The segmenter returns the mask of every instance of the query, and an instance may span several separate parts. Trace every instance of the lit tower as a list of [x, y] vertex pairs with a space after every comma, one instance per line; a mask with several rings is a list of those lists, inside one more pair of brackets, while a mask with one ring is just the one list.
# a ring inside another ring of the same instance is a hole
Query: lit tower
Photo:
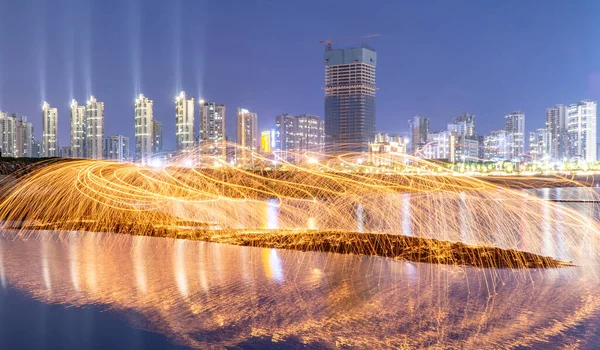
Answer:
[[356, 47], [341, 49], [333, 49], [330, 40], [321, 43], [327, 43], [324, 55], [325, 67], [325, 133], [327, 150], [334, 153], [347, 152], [367, 152], [369, 143], [374, 141], [375, 127], [375, 94], [376, 90], [375, 81], [377, 54], [375, 50], [363, 43]]
[[104, 154], [104, 103], [96, 100], [94, 96], [91, 96], [87, 103], [87, 157], [93, 159], [102, 159]]
[[226, 106], [223, 104], [217, 104], [214, 102], [206, 102], [200, 99], [200, 142], [203, 153], [221, 157], [224, 158], [226, 153], [225, 140], [225, 120]]
[[53, 108], [45, 101], [43, 105], [42, 112], [42, 157], [57, 157], [58, 155], [57, 125], [58, 121], [58, 115], [57, 108]]
[[237, 158], [241, 165], [251, 164], [251, 153], [257, 151], [258, 147], [258, 130], [257, 126], [258, 122], [256, 113], [250, 112], [247, 109], [239, 108], [237, 110], [237, 142], [241, 149], [241, 156]]
[[152, 154], [153, 138], [153, 102], [142, 94], [135, 100], [135, 145], [136, 159], [141, 159], [144, 164]]
[[185, 92], [182, 91], [178, 97], [176, 97], [176, 136], [177, 150], [186, 151], [190, 151], [194, 146], [194, 98], [186, 99]]
[[86, 137], [87, 133], [86, 118], [86, 111], [85, 106], [78, 106], [78, 103], [74, 98], [71, 103], [70, 118], [70, 137], [72, 157], [77, 158], [84, 158], [87, 156], [86, 149]]

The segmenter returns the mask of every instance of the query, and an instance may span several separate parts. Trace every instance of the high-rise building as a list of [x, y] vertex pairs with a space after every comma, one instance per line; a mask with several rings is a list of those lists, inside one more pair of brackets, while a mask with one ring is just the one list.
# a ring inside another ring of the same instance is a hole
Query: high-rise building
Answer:
[[323, 153], [325, 140], [324, 123], [322, 119], [319, 116], [304, 114], [297, 117], [296, 116], [297, 128], [296, 136], [297, 134], [297, 152], [314, 152]]
[[569, 137], [567, 127], [567, 120], [566, 107], [560, 103], [554, 106], [546, 109], [546, 128], [549, 134], [549, 154], [552, 159], [557, 160], [563, 160], [569, 156]]
[[148, 161], [152, 154], [153, 150], [153, 102], [142, 94], [135, 100], [135, 153], [136, 159], [142, 160], [144, 164]]
[[297, 137], [296, 138], [297, 128], [296, 118], [293, 116], [288, 114], [284, 114], [275, 117], [275, 144], [276, 156], [286, 161], [293, 162], [297, 160], [295, 156]]
[[597, 105], [596, 101], [587, 100], [583, 100], [578, 103], [567, 106], [567, 127], [569, 138], [569, 157], [579, 159], [589, 162], [595, 162], [597, 159], [597, 124], [596, 120], [597, 116]]
[[86, 121], [87, 131], [86, 135], [87, 139], [87, 157], [93, 159], [102, 159], [104, 155], [104, 102], [98, 102], [94, 96], [91, 96], [87, 103], [86, 115], [87, 115]]
[[85, 106], [79, 106], [77, 101], [74, 98], [71, 103], [70, 118], [70, 140], [72, 157], [77, 158], [83, 158], [87, 157], [87, 136], [86, 111]]
[[48, 102], [44, 102], [42, 109], [42, 130], [41, 153], [41, 157], [57, 157], [59, 149], [58, 148], [58, 115], [57, 108], [51, 108]]
[[245, 165], [251, 165], [252, 161], [252, 152], [256, 152], [258, 149], [258, 119], [257, 114], [242, 108], [237, 108], [237, 142], [240, 147], [240, 152], [238, 152], [237, 159], [238, 164]]
[[313, 115], [306, 114], [295, 117], [287, 114], [276, 116], [275, 127], [275, 148], [278, 152], [278, 156], [287, 161], [294, 162], [298, 162], [302, 160], [306, 152], [312, 152], [323, 153], [325, 138], [324, 131], [324, 122], [320, 117]]
[[525, 153], [525, 115], [519, 111], [514, 112], [505, 116], [505, 130], [507, 138], [508, 157], [507, 160], [522, 158]]
[[[163, 152], [163, 139], [162, 122], [153, 119], [152, 124], [152, 138], [153, 142], [152, 151], [154, 154]], [[192, 141], [193, 143], [193, 139], [192, 137]]]
[[536, 161], [549, 160], [550, 156], [550, 145], [551, 147], [550, 139], [550, 135], [549, 131], [545, 128], [541, 128], [529, 133], [529, 140], [531, 160]]
[[125, 136], [119, 135], [114, 136], [108, 136], [105, 141], [105, 159], [115, 161], [121, 163], [127, 161], [129, 158], [129, 138]]
[[15, 157], [32, 157], [33, 153], [34, 131], [32, 123], [27, 121], [27, 117], [23, 116], [18, 116], [15, 114], [12, 115], [15, 120]]
[[505, 130], [494, 130], [484, 137], [484, 159], [489, 161], [494, 160], [499, 160], [510, 159], [509, 156], [510, 156], [508, 148], [507, 135]]
[[15, 119], [10, 116], [6, 112], [0, 111], [0, 156], [5, 157], [15, 157]]
[[418, 115], [409, 121], [410, 135], [410, 145], [411, 147], [410, 152], [415, 155], [419, 154], [419, 149], [423, 147], [428, 142], [429, 126], [429, 118], [424, 117]]
[[[226, 142], [225, 126], [226, 106], [223, 104], [217, 104], [213, 102], [207, 102], [200, 100], [200, 131], [199, 136], [201, 148], [203, 153], [220, 157], [225, 159], [226, 151], [225, 140]], [[239, 110], [238, 112], [238, 122], [239, 120]]]
[[187, 99], [184, 90], [176, 98], [175, 105], [176, 103], [176, 146], [178, 151], [189, 152], [194, 148], [194, 98]]
[[362, 43], [359, 47], [342, 49], [333, 49], [328, 45], [324, 54], [325, 62], [325, 123], [327, 151], [332, 153], [349, 152], [368, 152], [368, 143], [373, 142], [376, 124], [375, 114], [376, 110], [375, 95], [377, 88], [375, 87], [377, 51]]

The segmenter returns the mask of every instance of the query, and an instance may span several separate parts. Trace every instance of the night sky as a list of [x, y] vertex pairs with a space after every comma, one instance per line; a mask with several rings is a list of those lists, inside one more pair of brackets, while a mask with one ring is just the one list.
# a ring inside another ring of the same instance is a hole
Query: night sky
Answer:
[[121, 134], [134, 137], [134, 99], [140, 91], [154, 101], [154, 117], [163, 122], [165, 149], [174, 149], [174, 96], [182, 89], [192, 96], [227, 104], [227, 134], [235, 139], [235, 115], [237, 105], [258, 112], [260, 130], [273, 126], [275, 115], [308, 113], [323, 116], [323, 48], [317, 42], [328, 37], [348, 37], [377, 33], [382, 35], [368, 42], [378, 50], [377, 86], [377, 130], [391, 133], [406, 132], [408, 119], [417, 114], [431, 117], [432, 129], [442, 129], [451, 118], [465, 111], [476, 115], [478, 134], [503, 127], [503, 116], [514, 110], [522, 110], [526, 115], [526, 130], [543, 127], [546, 107], [559, 103], [574, 103], [583, 98], [600, 99], [600, 1], [531, 0], [499, 1], [290, 1], [108, 0], [1, 0], [0, 8], [0, 110], [27, 115], [34, 123], [37, 140], [41, 133], [41, 104], [44, 99], [59, 110], [59, 139], [61, 146], [69, 145], [69, 104], [73, 97], [84, 103], [91, 93], [105, 103], [106, 135]]

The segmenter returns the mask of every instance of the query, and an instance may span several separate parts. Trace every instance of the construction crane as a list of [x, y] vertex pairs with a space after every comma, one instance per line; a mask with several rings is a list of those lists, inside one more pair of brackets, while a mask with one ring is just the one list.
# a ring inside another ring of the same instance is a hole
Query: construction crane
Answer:
[[332, 49], [332, 43], [343, 41], [356, 40], [364, 39], [369, 38], [378, 37], [381, 35], [379, 34], [371, 34], [373, 35], [368, 35], [350, 38], [332, 39], [331, 36], [328, 39], [319, 41], [319, 44], [326, 44], [326, 51], [331, 51]]

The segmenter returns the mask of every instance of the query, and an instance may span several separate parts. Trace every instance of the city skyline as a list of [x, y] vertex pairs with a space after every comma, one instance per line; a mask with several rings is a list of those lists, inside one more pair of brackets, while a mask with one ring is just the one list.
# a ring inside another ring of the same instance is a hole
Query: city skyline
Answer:
[[[439, 2], [432, 10], [431, 19], [424, 18], [426, 5], [380, 4], [382, 14], [405, 10], [416, 15], [404, 25], [413, 26], [417, 37], [410, 39], [402, 31], [368, 18], [360, 28], [351, 28], [336, 20], [321, 18], [311, 13], [309, 4], [302, 5], [297, 12], [314, 21], [316, 25], [300, 30], [288, 29], [271, 40], [264, 40], [267, 27], [246, 31], [239, 25], [217, 30], [211, 29], [210, 23], [227, 18], [225, 5], [210, 3], [187, 4], [192, 10], [178, 2], [168, 5], [150, 1], [144, 3], [147, 21], [134, 17], [132, 23], [120, 25], [120, 19], [129, 16], [139, 3], [118, 7], [114, 12], [100, 11], [111, 6], [111, 2], [99, 4], [82, 1], [30, 12], [23, 4], [1, 4], [0, 12], [12, 16], [1, 16], [9, 26], [19, 13], [32, 28], [12, 34], [0, 33], [0, 109], [25, 115], [33, 122], [36, 131], [41, 130], [41, 121], [37, 117], [42, 102], [46, 100], [59, 110], [59, 126], [68, 126], [70, 100], [86, 101], [93, 94], [106, 103], [106, 135], [123, 134], [133, 137], [133, 126], [123, 121], [130, 114], [127, 108], [140, 92], [155, 100], [155, 117], [164, 124], [164, 135], [173, 135], [175, 128], [172, 118], [172, 98], [184, 89], [194, 98], [215, 101], [230, 106], [227, 116], [227, 125], [235, 125], [235, 107], [242, 106], [260, 114], [259, 129], [270, 128], [274, 116], [286, 113], [297, 115], [305, 113], [324, 116], [323, 95], [322, 47], [316, 43], [331, 34], [334, 38], [375, 33], [382, 33], [372, 43], [379, 53], [377, 105], [377, 132], [406, 133], [405, 121], [418, 113], [431, 119], [432, 129], [442, 129], [449, 118], [466, 111], [478, 115], [481, 134], [503, 127], [502, 117], [514, 110], [522, 110], [528, 117], [528, 133], [544, 125], [544, 109], [561, 101], [598, 100], [600, 96], [599, 52], [588, 48], [583, 56], [565, 55], [559, 59], [542, 53], [552, 43], [564, 43], [567, 48], [576, 45], [568, 38], [593, 36], [598, 31], [592, 24], [590, 6], [599, 6], [594, 3], [569, 6], [553, 3], [545, 8], [513, 3], [517, 7], [500, 4], [484, 7], [475, 3], [458, 7], [459, 17], [470, 18], [468, 23], [441, 17], [448, 5]], [[156, 36], [156, 24], [190, 16], [196, 6], [206, 8], [211, 14], [205, 24], [180, 29], [180, 34]], [[82, 15], [81, 33], [71, 33], [63, 26], [49, 27], [49, 18], [62, 18], [93, 5], [98, 15], [90, 22]], [[238, 4], [242, 13], [277, 18], [285, 9], [278, 4]], [[527, 18], [538, 29], [529, 33], [490, 29], [493, 23], [506, 20], [517, 23]], [[578, 22], [562, 32], [545, 22], [562, 12], [578, 15]], [[374, 11], [356, 2], [344, 10], [344, 15], [354, 18]], [[277, 60], [273, 47], [283, 50], [293, 49], [304, 53], [290, 60]], [[248, 50], [248, 59], [233, 63], [230, 53]], [[517, 48], [526, 61], [505, 57], [510, 47]], [[70, 130], [59, 127], [60, 146], [66, 146]], [[51, 38], [40, 55], [29, 53], [46, 38]], [[549, 77], [545, 68], [552, 67], [552, 78], [560, 80], [562, 84], [546, 84]], [[175, 149], [175, 140], [166, 136], [164, 149]], [[442, 42], [448, 35], [454, 38], [443, 45], [426, 45], [420, 42]], [[98, 37], [95, 30], [108, 24], [107, 35]], [[228, 129], [228, 136], [235, 140], [235, 130]], [[101, 64], [109, 51], [112, 58]], [[430, 22], [436, 25], [430, 29], [423, 27]], [[194, 45], [182, 45], [188, 38]], [[438, 28], [446, 28], [450, 33], [442, 33]], [[326, 4], [325, 8], [335, 8], [335, 4]], [[471, 30], [479, 25], [481, 33]], [[256, 43], [255, 49], [244, 42]], [[152, 57], [144, 53], [156, 51]]]

